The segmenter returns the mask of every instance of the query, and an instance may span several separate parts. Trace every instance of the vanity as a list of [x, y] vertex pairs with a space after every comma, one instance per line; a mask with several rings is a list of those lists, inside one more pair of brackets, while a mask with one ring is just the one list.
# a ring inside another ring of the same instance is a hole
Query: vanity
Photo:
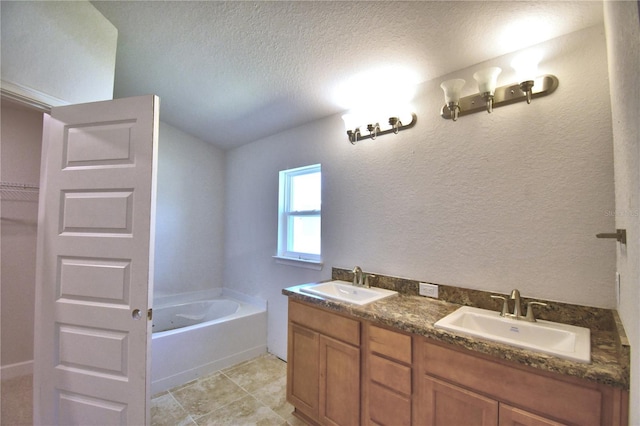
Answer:
[[[294, 414], [309, 424], [330, 425], [571, 425], [624, 425], [628, 424], [629, 354], [623, 331], [614, 311], [550, 303], [550, 310], [541, 309], [539, 316], [587, 325], [591, 330], [591, 363], [578, 362], [433, 327], [434, 323], [455, 311], [463, 304], [495, 309], [500, 306], [485, 293], [440, 285], [441, 299], [433, 299], [417, 296], [417, 282], [389, 277], [377, 277], [371, 284], [398, 291], [398, 295], [362, 305], [321, 297], [302, 290], [309, 285], [293, 286], [282, 291], [289, 298], [287, 399], [295, 408]], [[349, 271], [333, 268], [334, 280], [350, 281]]]

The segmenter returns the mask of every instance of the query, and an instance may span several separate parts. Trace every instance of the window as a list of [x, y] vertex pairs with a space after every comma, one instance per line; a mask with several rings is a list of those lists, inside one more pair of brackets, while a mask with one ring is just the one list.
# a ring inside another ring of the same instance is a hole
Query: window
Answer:
[[320, 264], [321, 256], [321, 164], [309, 166], [281, 171], [279, 175], [279, 213], [278, 236], [278, 253], [276, 258]]

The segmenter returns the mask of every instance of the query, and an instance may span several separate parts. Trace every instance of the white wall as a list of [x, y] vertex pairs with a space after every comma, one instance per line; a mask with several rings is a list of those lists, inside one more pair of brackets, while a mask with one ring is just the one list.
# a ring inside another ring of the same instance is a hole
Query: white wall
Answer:
[[[617, 268], [621, 275], [620, 302], [618, 309], [631, 345], [631, 388], [630, 401], [638, 401], [640, 397], [640, 316], [637, 311], [640, 306], [640, 111], [640, 77], [638, 73], [640, 69], [640, 15], [637, 2], [606, 1], [604, 5], [604, 11], [607, 41], [613, 122], [613, 137], [615, 168], [616, 227], [626, 229], [628, 234], [628, 242], [626, 246], [618, 245]], [[630, 425], [640, 425], [640, 406], [636, 403], [630, 403]]]
[[[3, 192], [0, 202], [0, 270], [1, 329], [0, 360], [3, 377], [28, 373], [31, 367], [30, 363], [33, 358], [33, 336], [34, 314], [36, 248], [38, 201], [37, 194], [31, 195], [25, 193], [13, 194]], [[3, 182], [25, 183], [39, 185], [40, 157], [42, 134], [42, 114], [2, 102], [1, 118], [2, 122], [0, 141], [0, 177]]]
[[[279, 356], [286, 357], [286, 299], [280, 289], [295, 284], [329, 278], [331, 266], [350, 268], [357, 264], [369, 271], [457, 286], [503, 292], [518, 287], [525, 296], [609, 308], [614, 308], [613, 279], [615, 268], [615, 243], [596, 239], [594, 234], [614, 229], [614, 218], [605, 213], [614, 208], [612, 135], [604, 31], [600, 25], [542, 44], [545, 55], [540, 71], [556, 74], [561, 84], [553, 95], [495, 110], [491, 115], [484, 113], [463, 117], [456, 123], [438, 117], [444, 99], [438, 83], [453, 76], [467, 79], [467, 93], [475, 92], [472, 73], [483, 66], [496, 65], [503, 67], [502, 85], [514, 78], [509, 66], [512, 56], [504, 56], [425, 84], [414, 106], [419, 119], [415, 128], [353, 146], [347, 142], [341, 118], [336, 115], [238, 148], [227, 153], [226, 244], [225, 286], [269, 299], [269, 349]], [[271, 256], [276, 253], [278, 170], [322, 162], [323, 178], [323, 256], [325, 267], [321, 273], [275, 263]]]
[[33, 91], [46, 95], [46, 99], [53, 105], [59, 105], [56, 99], [69, 103], [80, 103], [112, 99], [113, 93], [117, 37], [117, 30], [89, 1], [52, 1], [46, 2], [26, 1], [22, 2], [1, 2], [1, 68], [2, 88], [29, 94]]
[[224, 152], [161, 121], [159, 136], [155, 261], [154, 297], [164, 296], [187, 292], [205, 290], [223, 286], [224, 212]]

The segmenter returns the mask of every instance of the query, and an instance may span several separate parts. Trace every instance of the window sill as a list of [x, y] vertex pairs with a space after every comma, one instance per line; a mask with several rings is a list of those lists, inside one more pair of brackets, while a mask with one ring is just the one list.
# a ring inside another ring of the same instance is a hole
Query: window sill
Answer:
[[322, 270], [324, 264], [320, 261], [308, 260], [286, 257], [278, 256], [273, 256], [275, 262], [280, 264], [316, 270]]

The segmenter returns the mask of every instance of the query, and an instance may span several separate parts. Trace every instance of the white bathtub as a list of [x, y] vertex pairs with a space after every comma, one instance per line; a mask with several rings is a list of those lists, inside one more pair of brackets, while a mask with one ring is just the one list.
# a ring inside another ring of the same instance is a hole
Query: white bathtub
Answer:
[[227, 297], [217, 297], [207, 300], [183, 301], [172, 303], [165, 300], [160, 306], [154, 307], [153, 319], [151, 385], [152, 395], [161, 392], [221, 369], [252, 358], [266, 352], [266, 305], [254, 304]]

